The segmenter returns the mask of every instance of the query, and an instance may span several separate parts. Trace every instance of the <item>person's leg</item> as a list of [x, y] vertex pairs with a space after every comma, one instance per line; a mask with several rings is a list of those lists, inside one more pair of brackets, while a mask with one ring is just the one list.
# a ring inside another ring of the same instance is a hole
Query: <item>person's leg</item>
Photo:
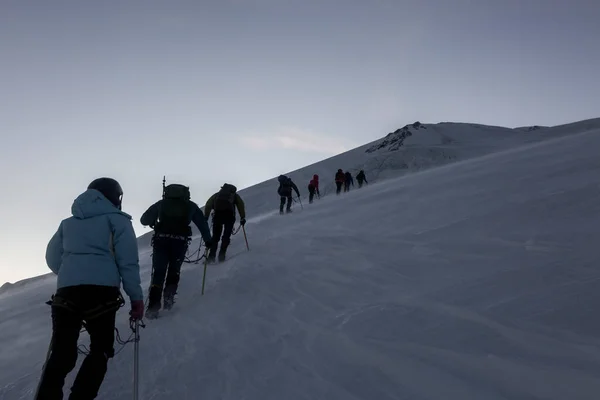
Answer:
[[112, 310], [86, 322], [86, 329], [90, 336], [90, 349], [89, 353], [84, 360], [80, 368], [71, 390], [71, 394], [68, 400], [94, 399], [97, 395], [106, 373], [107, 369], [108, 360], [114, 356], [114, 334], [116, 314], [117, 310]]
[[187, 241], [181, 240], [171, 239], [170, 243], [169, 264], [169, 268], [167, 274], [164, 291], [164, 309], [170, 309], [174, 302], [174, 298], [177, 292], [180, 275], [181, 267], [185, 259], [188, 247]]
[[291, 212], [292, 201], [293, 201], [292, 197], [291, 195], [287, 197], [287, 201], [286, 212]]
[[76, 364], [78, 353], [77, 344], [82, 324], [81, 320], [74, 312], [61, 307], [52, 306], [52, 328], [53, 330], [50, 348], [50, 355], [44, 368], [37, 397], [35, 400], [58, 400], [63, 398], [63, 388], [66, 376], [72, 371]]
[[148, 311], [154, 312], [159, 311], [164, 283], [167, 272], [169, 261], [169, 254], [168, 241], [171, 239], [163, 238], [157, 238], [154, 242], [152, 258], [152, 272], [151, 285], [149, 293]]
[[208, 261], [214, 261], [223, 229], [223, 223], [222, 218], [216, 214], [213, 217], [213, 230], [212, 239], [213, 239], [211, 248], [210, 248], [208, 257]]
[[225, 221], [221, 247], [218, 255], [219, 261], [224, 261], [226, 256], [226, 252], [231, 240], [231, 236], [234, 228], [235, 221], [233, 218]]
[[280, 213], [283, 213], [284, 208], [286, 200], [286, 197], [282, 196], [280, 198], [280, 207], [279, 209]]

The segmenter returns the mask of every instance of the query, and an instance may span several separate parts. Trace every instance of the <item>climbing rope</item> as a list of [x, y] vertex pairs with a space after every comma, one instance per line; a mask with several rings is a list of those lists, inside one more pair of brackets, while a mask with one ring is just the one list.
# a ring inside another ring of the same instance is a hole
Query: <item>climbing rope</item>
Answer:
[[[97, 311], [90, 314], [89, 310], [86, 314], [86, 318], [82, 322], [82, 329], [80, 330], [80, 334], [87, 331], [86, 320], [96, 318], [115, 309], [117, 310], [124, 306], [125, 302], [120, 294], [119, 297], [115, 303], [110, 303], [111, 307], [107, 307], [102, 310], [95, 309], [90, 311]], [[116, 335], [116, 341], [121, 347], [116, 351], [114, 353], [113, 357], [120, 353], [128, 343], [133, 343], [139, 340], [139, 338], [135, 338], [135, 320], [130, 320], [130, 328], [132, 332], [126, 340], [123, 340], [117, 327], [114, 328]], [[72, 312], [76, 312], [69, 302], [66, 301], [53, 295], [51, 299], [45, 303], [50, 306], [56, 306], [66, 308]], [[79, 354], [85, 355], [89, 355], [90, 349], [84, 345], [78, 345], [77, 349]], [[143, 321], [139, 321], [139, 326], [145, 329], [145, 325]]]
[[[120, 331], [115, 327], [116, 336], [115, 341], [120, 345], [119, 349], [115, 351], [113, 357], [119, 354], [125, 348], [127, 344], [132, 343], [139, 341], [139, 336], [136, 340], [135, 335], [135, 326], [134, 328], [135, 321], [130, 320], [130, 328], [132, 332], [126, 340], [123, 340], [120, 334]], [[84, 345], [78, 345], [78, 353], [84, 355], [88, 355], [90, 351], [88, 347]], [[144, 328], [147, 326], [141, 320], [138, 327]], [[85, 332], [87, 329], [83, 328], [80, 333]]]
[[202, 260], [206, 255], [205, 253], [201, 253], [202, 246], [203, 242], [203, 240], [201, 240], [198, 248], [195, 252], [190, 255], [186, 254], [184, 261], [186, 263], [195, 264]]

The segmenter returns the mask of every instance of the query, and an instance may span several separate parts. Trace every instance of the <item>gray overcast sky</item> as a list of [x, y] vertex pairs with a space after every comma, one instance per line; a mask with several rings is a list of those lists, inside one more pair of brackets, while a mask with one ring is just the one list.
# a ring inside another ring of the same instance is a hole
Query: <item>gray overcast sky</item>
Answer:
[[142, 212], [160, 197], [162, 176], [191, 185], [193, 197], [201, 205], [225, 180], [244, 187], [363, 144], [411, 122], [459, 121], [508, 126], [560, 124], [600, 116], [600, 2], [592, 0], [437, 0], [358, 0], [66, 1], [1, 0], [0, 5], [0, 161], [2, 176], [0, 283], [48, 272], [44, 259], [45, 245], [63, 217], [69, 216], [72, 200], [96, 177], [106, 175], [117, 178], [125, 189], [124, 210], [133, 215], [137, 234], [147, 232], [137, 223]]

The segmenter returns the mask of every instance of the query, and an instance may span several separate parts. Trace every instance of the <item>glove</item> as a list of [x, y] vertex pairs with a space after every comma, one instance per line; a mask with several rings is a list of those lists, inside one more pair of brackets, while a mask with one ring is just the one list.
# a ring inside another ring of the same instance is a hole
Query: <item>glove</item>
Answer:
[[244, 218], [243, 217], [240, 221], [241, 226], [244, 226], [246, 223], [246, 219]]
[[204, 240], [204, 242], [206, 249], [210, 249], [212, 246], [212, 239], [208, 240]]
[[136, 300], [131, 302], [131, 307], [130, 316], [131, 320], [139, 320], [143, 319], [144, 315], [144, 301], [142, 300]]

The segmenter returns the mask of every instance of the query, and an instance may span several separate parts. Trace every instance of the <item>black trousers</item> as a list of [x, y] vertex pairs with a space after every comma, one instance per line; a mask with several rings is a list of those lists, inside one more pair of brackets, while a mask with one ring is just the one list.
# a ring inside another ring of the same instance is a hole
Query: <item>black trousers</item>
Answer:
[[97, 394], [106, 374], [108, 360], [114, 356], [114, 337], [116, 308], [98, 316], [87, 320], [83, 317], [83, 313], [117, 299], [119, 295], [119, 289], [115, 287], [88, 285], [83, 285], [63, 288], [59, 289], [55, 295], [71, 303], [73, 309], [52, 305], [52, 339], [50, 347], [50, 355], [41, 378], [40, 387], [36, 400], [58, 400], [63, 399], [63, 388], [66, 376], [74, 369], [78, 355], [78, 340], [83, 323], [90, 337], [90, 351], [84, 360], [79, 370], [71, 390], [69, 400], [90, 400], [96, 398]]
[[159, 307], [163, 291], [164, 284], [164, 296], [175, 296], [180, 278], [181, 267], [185, 259], [188, 247], [188, 240], [158, 237], [154, 239], [152, 261], [152, 277], [149, 295], [149, 301], [148, 308], [151, 309]]
[[340, 194], [342, 188], [343, 182], [340, 182], [336, 181], [336, 194]]
[[286, 210], [288, 211], [291, 210], [292, 202], [293, 200], [291, 195], [287, 196], [281, 196], [280, 199], [280, 212], [283, 212], [284, 207], [286, 204], [286, 200], [287, 202]]
[[213, 224], [212, 229], [213, 227], [212, 236], [213, 240], [212, 245], [209, 251], [209, 257], [215, 257], [220, 240], [221, 243], [220, 253], [225, 254], [231, 240], [231, 237], [236, 219], [235, 216], [228, 213], [215, 213], [212, 220]]
[[312, 185], [309, 184], [308, 186], [309, 196], [309, 203], [311, 203], [313, 202], [316, 191], [316, 187]]
[[344, 185], [344, 192], [349, 192], [350, 188], [350, 182], [345, 182]]

